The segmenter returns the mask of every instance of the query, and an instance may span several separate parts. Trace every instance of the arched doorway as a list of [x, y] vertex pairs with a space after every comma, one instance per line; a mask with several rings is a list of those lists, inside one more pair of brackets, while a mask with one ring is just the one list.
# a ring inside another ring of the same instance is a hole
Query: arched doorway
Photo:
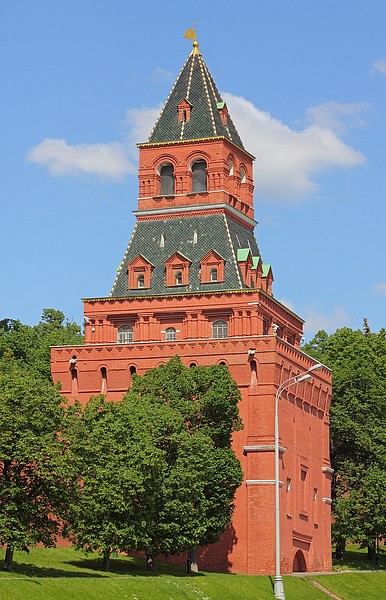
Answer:
[[304, 555], [302, 551], [298, 550], [295, 555], [294, 557], [293, 564], [293, 572], [305, 572], [307, 571], [307, 567]]

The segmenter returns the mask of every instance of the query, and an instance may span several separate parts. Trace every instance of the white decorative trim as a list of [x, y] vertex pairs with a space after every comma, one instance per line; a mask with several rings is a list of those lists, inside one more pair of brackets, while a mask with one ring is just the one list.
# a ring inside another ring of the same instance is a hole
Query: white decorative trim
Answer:
[[325, 504], [331, 505], [332, 503], [332, 499], [330, 498], [322, 498], [322, 502], [327, 503]]
[[[274, 452], [275, 450], [275, 446], [273, 445], [252, 445], [250, 446], [245, 446], [243, 447], [244, 453], [253, 452]], [[283, 453], [287, 450], [286, 449], [285, 447], [279, 446], [279, 453]]]
[[330, 468], [332, 467], [323, 466], [322, 468], [322, 472], [323, 472], [327, 473], [332, 474], [334, 473], [334, 469]]
[[[275, 480], [273, 479], [269, 479], [271, 480], [246, 480], [246, 485], [275, 485]], [[283, 482], [281, 481], [279, 481], [279, 486], [281, 487], [283, 486]]]

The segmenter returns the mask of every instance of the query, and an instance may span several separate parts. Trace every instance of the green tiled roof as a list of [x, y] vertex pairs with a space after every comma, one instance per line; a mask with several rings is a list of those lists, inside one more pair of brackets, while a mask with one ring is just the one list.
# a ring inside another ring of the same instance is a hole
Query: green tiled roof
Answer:
[[[219, 111], [226, 105], [221, 97], [204, 61], [200, 53], [192, 53], [185, 63], [172, 89], [148, 139], [148, 143], [158, 143], [182, 140], [188, 140], [219, 137], [225, 137], [243, 149], [242, 142], [229, 114], [227, 118], [227, 124], [223, 125]], [[178, 104], [185, 99], [191, 104], [190, 120], [185, 122], [178, 122]]]
[[[253, 256], [260, 256], [259, 248], [252, 232], [241, 224], [222, 214], [215, 215], [190, 215], [173, 218], [166, 215], [164, 219], [145, 221], [138, 221], [120, 266], [110, 295], [114, 297], [125, 297], [159, 295], [200, 291], [214, 291], [244, 289], [244, 285], [241, 280], [237, 260], [237, 251], [241, 248], [250, 248]], [[133, 259], [145, 251], [149, 261], [155, 266], [152, 272], [150, 289], [128, 289], [127, 266]], [[191, 261], [189, 272], [189, 282], [187, 286], [165, 287], [165, 262], [174, 252], [178, 252]], [[200, 262], [212, 249], [223, 258], [225, 265], [223, 282], [200, 283]]]

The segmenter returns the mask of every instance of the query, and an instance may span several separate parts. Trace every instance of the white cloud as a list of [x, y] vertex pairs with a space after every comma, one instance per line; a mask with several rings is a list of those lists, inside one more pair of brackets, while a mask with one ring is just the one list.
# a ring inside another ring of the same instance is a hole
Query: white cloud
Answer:
[[126, 122], [129, 129], [128, 139], [130, 147], [130, 154], [136, 161], [138, 157], [138, 151], [136, 145], [138, 143], [142, 143], [146, 142], [159, 115], [162, 107], [161, 106], [153, 108], [129, 109], [126, 114]]
[[70, 145], [63, 139], [57, 139], [47, 138], [29, 150], [27, 157], [29, 161], [47, 168], [51, 175], [57, 176], [76, 175], [92, 175], [107, 179], [120, 180], [127, 174], [136, 172], [136, 166], [130, 162], [125, 147], [119, 142], [108, 143]]
[[357, 127], [363, 127], [366, 123], [362, 116], [364, 112], [372, 107], [367, 103], [350, 103], [344, 104], [332, 101], [310, 107], [306, 110], [306, 122], [312, 124], [316, 124], [320, 126], [331, 130], [340, 135], [344, 133], [347, 129]]
[[[259, 109], [246, 99], [227, 93], [222, 94], [228, 105], [231, 115], [246, 148], [256, 156], [255, 167], [255, 194], [265, 199], [296, 202], [315, 191], [318, 187], [315, 177], [323, 171], [333, 168], [348, 168], [363, 164], [365, 160], [363, 155], [342, 141], [330, 126], [316, 122], [315, 117], [327, 119], [328, 110], [315, 107], [307, 115], [308, 119], [314, 118], [314, 122], [299, 130], [293, 129]], [[338, 119], [336, 107], [340, 106], [341, 115], [345, 113], [343, 105], [335, 105], [334, 122]], [[358, 107], [354, 112], [353, 105], [349, 105], [348, 111], [358, 113]]]
[[349, 326], [350, 322], [350, 315], [342, 306], [336, 305], [333, 314], [323, 314], [317, 306], [309, 306], [305, 311], [306, 316], [305, 317], [304, 332], [313, 335], [322, 329], [332, 334], [338, 328]]
[[373, 72], [376, 72], [381, 74], [382, 75], [386, 76], [386, 58], [382, 58], [384, 59], [380, 59], [372, 63], [372, 68]]
[[386, 282], [379, 282], [374, 285], [374, 289], [375, 293], [379, 295], [386, 296]]

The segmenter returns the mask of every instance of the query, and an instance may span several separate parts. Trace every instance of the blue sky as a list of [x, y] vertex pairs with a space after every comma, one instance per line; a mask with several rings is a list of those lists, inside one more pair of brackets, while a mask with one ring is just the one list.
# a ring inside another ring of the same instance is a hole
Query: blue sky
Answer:
[[247, 149], [255, 156], [255, 215], [258, 225], [255, 232], [264, 262], [271, 263], [275, 278], [274, 295], [305, 319], [306, 339], [322, 328], [330, 332], [341, 326], [361, 328], [365, 316], [374, 332], [385, 326], [386, 282], [385, 262], [386, 172], [386, 1], [377, 0], [249, 0], [233, 5], [218, 1], [132, 3], [127, 0], [2, 0], [0, 7], [0, 50], [2, 105], [0, 116], [3, 156], [0, 162], [0, 195], [2, 223], [0, 239], [0, 318], [17, 318], [26, 323], [37, 323], [45, 306], [62, 310], [70, 320], [82, 321], [82, 298], [108, 296], [133, 227], [137, 198], [137, 142], [145, 142], [156, 117], [190, 51], [192, 42], [182, 36], [197, 21], [197, 36], [204, 59], [221, 92]]

